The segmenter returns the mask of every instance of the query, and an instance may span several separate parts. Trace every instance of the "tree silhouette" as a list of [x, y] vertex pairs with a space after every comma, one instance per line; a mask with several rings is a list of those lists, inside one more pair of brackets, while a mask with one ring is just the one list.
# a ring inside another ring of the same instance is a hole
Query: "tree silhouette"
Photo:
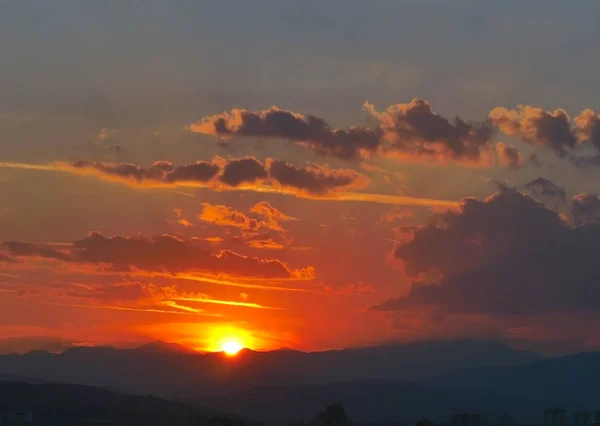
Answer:
[[326, 411], [318, 413], [317, 418], [317, 424], [324, 426], [351, 426], [351, 422], [348, 418], [342, 405], [338, 403], [335, 403], [328, 405]]

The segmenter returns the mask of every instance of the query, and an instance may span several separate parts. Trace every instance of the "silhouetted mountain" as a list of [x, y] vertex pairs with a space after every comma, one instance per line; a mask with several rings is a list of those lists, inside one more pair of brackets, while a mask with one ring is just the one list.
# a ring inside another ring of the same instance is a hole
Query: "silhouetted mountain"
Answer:
[[134, 396], [121, 394], [102, 389], [80, 385], [49, 383], [45, 384], [38, 384], [7, 382], [0, 382], [0, 413], [7, 413], [28, 412], [32, 413], [36, 422], [65, 421], [112, 421], [132, 425], [207, 425], [211, 417], [220, 413], [214, 411], [201, 409], [192, 405], [146, 396]]
[[[351, 420], [359, 422], [378, 423], [391, 422], [403, 424], [413, 424], [425, 417], [436, 422], [447, 422], [452, 414], [467, 412], [473, 412], [485, 414], [492, 418], [508, 411], [521, 423], [539, 423], [545, 409], [554, 406], [554, 401], [533, 396], [526, 398], [520, 398], [495, 392], [478, 392], [441, 390], [413, 382], [383, 381], [359, 381], [354, 382], [319, 385], [262, 387], [223, 398], [211, 398], [203, 400], [206, 404], [219, 409], [273, 423], [284, 424], [292, 420], [313, 420], [317, 409], [335, 401], [342, 404]], [[564, 407], [572, 410], [571, 406]]]
[[563, 357], [544, 360], [527, 365], [517, 366], [499, 366], [464, 369], [431, 378], [425, 382], [432, 386], [442, 388], [475, 391], [485, 391], [492, 390], [520, 397], [525, 397], [535, 395], [542, 395], [546, 398], [556, 400], [558, 405], [576, 404], [581, 409], [593, 409], [598, 405], [597, 390], [600, 379], [600, 352], [587, 352]]
[[198, 352], [190, 348], [178, 344], [159, 341], [154, 341], [139, 347], [133, 350], [141, 352], [159, 352], [174, 353], [193, 354], [197, 354]]
[[59, 354], [37, 351], [22, 355], [0, 355], [0, 372], [49, 380], [84, 384], [124, 390], [130, 392], [172, 397], [205, 397], [240, 392], [258, 386], [304, 384], [318, 384], [367, 379], [418, 380], [471, 366], [518, 365], [538, 360], [542, 357], [532, 353], [516, 351], [500, 343], [472, 341], [454, 342], [426, 342], [310, 353], [287, 350], [264, 352], [244, 350], [234, 357], [227, 357], [220, 353], [203, 354], [181, 350], [168, 344], [155, 343], [134, 349], [123, 350], [107, 347], [77, 347]]

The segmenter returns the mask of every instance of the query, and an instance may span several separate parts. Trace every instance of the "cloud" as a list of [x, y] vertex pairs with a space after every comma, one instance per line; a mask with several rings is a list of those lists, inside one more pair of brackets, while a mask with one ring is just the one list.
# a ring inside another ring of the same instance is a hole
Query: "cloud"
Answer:
[[264, 163], [253, 157], [246, 157], [226, 160], [216, 157], [210, 161], [199, 161], [193, 164], [174, 167], [172, 163], [164, 161], [158, 161], [148, 168], [126, 163], [117, 164], [96, 162], [78, 161], [71, 165], [74, 169], [91, 171], [99, 175], [135, 183], [160, 186], [181, 183], [223, 184], [232, 187], [252, 185], [269, 179], [278, 186], [307, 193], [313, 195], [325, 195], [338, 189], [363, 188], [370, 182], [365, 176], [350, 169], [330, 169], [326, 166], [316, 165], [308, 165], [304, 167], [298, 167], [284, 161], [270, 158]]
[[220, 177], [220, 181], [230, 186], [236, 187], [246, 183], [252, 184], [259, 180], [267, 178], [267, 172], [265, 168], [265, 165], [253, 157], [245, 157], [247, 158], [236, 159], [228, 161], [224, 166], [222, 175]]
[[376, 127], [370, 128], [359, 125], [350, 126], [347, 130], [333, 129], [321, 118], [280, 109], [275, 107], [260, 111], [252, 111], [237, 109], [207, 117], [189, 127], [193, 132], [218, 136], [223, 140], [235, 135], [264, 138], [281, 139], [302, 145], [316, 152], [347, 160], [364, 158], [377, 153], [395, 156], [439, 160], [452, 160], [467, 163], [483, 164], [490, 158], [490, 143], [495, 129], [486, 121], [479, 123], [470, 123], [457, 117], [452, 122], [434, 112], [427, 101], [416, 98], [409, 103], [392, 105], [382, 112], [377, 112], [372, 104], [365, 102], [364, 107], [379, 122]]
[[212, 162], [204, 161], [197, 161], [196, 163], [187, 165], [179, 166], [171, 170], [164, 177], [165, 180], [171, 182], [183, 182], [187, 181], [198, 182], [207, 182], [214, 178], [219, 173], [220, 169], [219, 165], [213, 160]]
[[1, 243], [3, 248], [5, 248], [9, 252], [11, 256], [16, 257], [24, 256], [27, 257], [39, 257], [55, 259], [65, 261], [69, 260], [68, 254], [56, 249], [39, 246], [27, 242], [13, 241], [5, 241]]
[[548, 209], [542, 204], [532, 198], [513, 189], [506, 188], [482, 201], [471, 198], [463, 199], [458, 210], [436, 215], [429, 224], [416, 228], [403, 228], [411, 239], [397, 246], [394, 253], [395, 257], [403, 262], [408, 275], [417, 278], [421, 275], [436, 271], [447, 277], [455, 275], [471, 268], [481, 267], [492, 262], [499, 257], [509, 254], [517, 248], [522, 248], [546, 239], [567, 228], [566, 224], [557, 213]]
[[[208, 188], [253, 191], [263, 193], [273, 193], [320, 199], [332, 201], [347, 201], [394, 205], [433, 206], [452, 207], [457, 205], [457, 201], [404, 196], [351, 191], [330, 193], [327, 197], [322, 197], [302, 191], [266, 185], [259, 185], [253, 186], [245, 185], [238, 188], [215, 185], [219, 181], [214, 179], [207, 183], [191, 182], [168, 182], [162, 179], [158, 180], [136, 180], [103, 171], [104, 167], [95, 167], [94, 163], [84, 162], [75, 167], [71, 164], [58, 163], [41, 165], [36, 164], [0, 162], [0, 168], [21, 169], [26, 170], [56, 172], [64, 172], [85, 175], [91, 174], [103, 179], [112, 180], [136, 187], [165, 187], [165, 185], [178, 185]], [[181, 192], [176, 192], [189, 197], [194, 195]], [[105, 165], [110, 163], [99, 163]], [[92, 165], [91, 167], [82, 164]]]
[[528, 191], [533, 195], [537, 197], [544, 198], [556, 199], [562, 202], [566, 202], [566, 193], [564, 189], [558, 186], [551, 181], [542, 177], [538, 177], [538, 178], [524, 185], [524, 188]]
[[243, 109], [235, 109], [205, 118], [189, 127], [193, 132], [218, 136], [222, 138], [228, 138], [234, 135], [265, 138], [276, 138], [304, 144], [317, 152], [347, 159], [357, 158], [361, 156], [361, 152], [374, 152], [379, 148], [382, 134], [381, 129], [371, 129], [361, 126], [352, 126], [346, 130], [340, 129], [333, 129], [321, 118], [280, 109], [274, 106], [266, 110], [253, 112]]
[[596, 153], [600, 152], [600, 115], [590, 109], [585, 109], [572, 120], [565, 110], [546, 111], [541, 108], [524, 105], [520, 105], [515, 109], [511, 110], [503, 107], [494, 108], [489, 114], [489, 120], [502, 132], [510, 136], [514, 136], [529, 144], [539, 147], [548, 148], [562, 158], [568, 157], [573, 160], [574, 164], [580, 167], [600, 166], [600, 154], [583, 156], [572, 155], [575, 149], [587, 143], [592, 145]]
[[279, 221], [285, 221], [290, 219], [281, 212], [273, 207], [269, 203], [263, 202], [252, 206], [247, 213], [234, 209], [224, 205], [214, 205], [207, 203], [203, 203], [203, 209], [197, 216], [202, 221], [220, 226], [224, 226], [241, 229], [241, 232], [233, 238], [244, 242], [249, 246], [255, 248], [278, 249], [284, 248], [290, 245], [293, 239], [287, 230], [283, 228]]
[[250, 208], [250, 212], [255, 214], [270, 221], [284, 221], [293, 220], [293, 218], [289, 217], [266, 201], [261, 201], [254, 205]]
[[144, 181], [157, 182], [165, 182], [166, 175], [174, 169], [172, 163], [164, 161], [157, 161], [147, 168], [128, 163], [113, 163], [91, 162], [80, 160], [68, 165], [76, 170], [94, 172], [98, 175], [140, 183]]
[[0, 262], [12, 263], [17, 262], [12, 258], [10, 257], [0, 253]]
[[221, 226], [229, 226], [244, 229], [257, 229], [259, 226], [259, 222], [256, 218], [251, 218], [243, 212], [236, 210], [224, 205], [215, 205], [208, 203], [202, 203], [202, 211], [198, 215], [198, 219], [208, 223], [215, 224]]
[[[212, 304], [230, 306], [252, 308], [257, 309], [278, 310], [282, 308], [278, 308], [244, 301], [240, 302], [236, 301], [220, 300], [210, 298], [206, 296], [198, 297], [199, 296], [194, 297], [187, 296], [183, 297], [177, 297], [173, 300], [182, 301], [199, 303]], [[247, 296], [246, 299], [242, 300], [247, 300]]]
[[12, 256], [28, 256], [50, 258], [71, 262], [105, 264], [121, 267], [133, 267], [143, 270], [174, 274], [195, 271], [210, 274], [259, 278], [279, 278], [284, 279], [310, 275], [307, 269], [291, 270], [286, 263], [273, 259], [263, 259], [241, 255], [229, 250], [224, 250], [214, 253], [169, 235], [164, 235], [152, 238], [115, 236], [109, 238], [93, 231], [89, 236], [76, 242], [66, 251], [60, 251], [53, 249], [43, 249], [32, 243], [20, 242], [3, 242], [2, 247]]
[[464, 271], [460, 274], [446, 278], [439, 284], [415, 284], [407, 296], [392, 299], [372, 308], [381, 311], [399, 311], [429, 307], [437, 309], [439, 313], [504, 315], [537, 315], [549, 313], [600, 313], [600, 292], [598, 286], [600, 271], [594, 254], [600, 250], [600, 227], [594, 224], [576, 228], [548, 231], [549, 237], [523, 247], [517, 247], [511, 252], [496, 258], [492, 263]]
[[590, 109], [585, 109], [574, 119], [574, 123], [578, 131], [579, 140], [590, 142], [600, 152], [600, 115]]
[[577, 138], [570, 125], [570, 117], [564, 110], [558, 109], [553, 112], [530, 106], [524, 105], [519, 105], [516, 110], [512, 110], [502, 107], [494, 108], [489, 114], [489, 119], [493, 123], [504, 133], [511, 136], [515, 136], [530, 144], [541, 146], [551, 149], [561, 157], [565, 157], [568, 151], [574, 148], [577, 143]]
[[[460, 211], [436, 216], [430, 224], [412, 230], [412, 240], [399, 243], [394, 254], [404, 262], [407, 273], [417, 279], [407, 295], [391, 299], [372, 307], [373, 310], [399, 313], [430, 312], [444, 322], [445, 314], [451, 314], [456, 318], [466, 315], [481, 315], [491, 321], [491, 317], [503, 319], [513, 316], [600, 313], [600, 271], [595, 254], [600, 251], [600, 224], [594, 223], [600, 213], [600, 197], [581, 193], [573, 199], [573, 214], [577, 226], [573, 228], [554, 211], [514, 189], [504, 187], [497, 193], [482, 201], [471, 199], [464, 200]], [[530, 188], [563, 197], [562, 190], [547, 180], [539, 178], [531, 183]], [[443, 274], [438, 282], [422, 277], [433, 270]]]
[[117, 129], [106, 128], [102, 128], [96, 136], [96, 138], [100, 141], [104, 141], [110, 139], [112, 136], [117, 135], [121, 132]]
[[430, 157], [434, 159], [448, 159], [473, 163], [481, 163], [489, 150], [489, 144], [493, 135], [493, 128], [487, 123], [469, 123], [457, 117], [453, 122], [435, 113], [427, 101], [416, 98], [409, 103], [392, 105], [382, 112], [378, 112], [372, 104], [365, 102], [364, 106], [379, 122], [384, 132], [387, 144], [384, 149], [391, 153], [398, 153], [413, 157]]
[[581, 193], [574, 196], [572, 200], [571, 213], [574, 222], [577, 226], [595, 222], [600, 216], [600, 197], [595, 194], [589, 194]]
[[173, 224], [177, 224], [181, 225], [185, 227], [189, 227], [193, 226], [193, 223], [192, 223], [184, 217], [183, 210], [180, 208], [175, 208], [174, 211], [176, 219], [173, 221], [168, 220], [167, 222]]
[[400, 222], [405, 219], [414, 215], [413, 211], [402, 207], [394, 206], [388, 211], [382, 214], [380, 218], [380, 223], [385, 224], [392, 224]]
[[133, 303], [137, 304], [144, 303], [153, 303], [158, 300], [162, 300], [177, 295], [177, 289], [172, 286], [160, 286], [152, 284], [147, 284], [136, 281], [128, 281], [103, 285], [89, 288], [88, 291], [82, 294], [100, 302], [109, 303]]
[[518, 169], [522, 166], [524, 162], [523, 158], [521, 154], [514, 146], [507, 144], [501, 143], [497, 143], [496, 146], [497, 153], [500, 164], [508, 168], [513, 169]]
[[280, 160], [269, 159], [267, 163], [270, 177], [278, 185], [292, 188], [307, 192], [314, 195], [324, 195], [334, 190], [353, 188], [358, 189], [367, 186], [370, 182], [366, 177], [350, 169], [330, 169], [326, 166], [321, 166], [315, 165], [304, 167], [296, 167], [284, 161]]

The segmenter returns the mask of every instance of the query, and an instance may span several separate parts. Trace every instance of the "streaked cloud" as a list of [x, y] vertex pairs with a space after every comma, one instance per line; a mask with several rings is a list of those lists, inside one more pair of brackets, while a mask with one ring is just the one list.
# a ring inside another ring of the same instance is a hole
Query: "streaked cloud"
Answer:
[[49, 258], [67, 262], [105, 264], [120, 267], [133, 267], [150, 271], [162, 271], [174, 274], [191, 271], [198, 271], [229, 276], [243, 276], [269, 278], [282, 278], [303, 277], [310, 272], [306, 269], [291, 269], [287, 264], [275, 259], [263, 259], [241, 255], [229, 250], [224, 250], [214, 253], [172, 236], [166, 235], [152, 238], [138, 237], [107, 237], [93, 231], [86, 239], [74, 242], [72, 246], [64, 250], [42, 248], [32, 243], [13, 241], [1, 242], [1, 247], [10, 255], [16, 257], [34, 257]]

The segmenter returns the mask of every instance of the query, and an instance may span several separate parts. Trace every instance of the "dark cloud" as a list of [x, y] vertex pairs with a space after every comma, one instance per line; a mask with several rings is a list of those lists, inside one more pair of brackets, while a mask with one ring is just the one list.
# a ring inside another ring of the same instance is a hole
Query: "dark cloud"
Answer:
[[156, 181], [164, 180], [165, 175], [174, 169], [172, 163], [164, 161], [157, 161], [150, 167], [146, 168], [138, 166], [134, 164], [126, 163], [117, 163], [117, 164], [97, 162], [91, 162], [80, 160], [72, 164], [73, 168], [87, 170], [94, 170], [102, 174], [118, 178], [134, 180], [139, 182], [147, 180]]
[[538, 168], [542, 166], [542, 163], [540, 159], [539, 160], [539, 155], [536, 153], [534, 153], [530, 155], [527, 161], [528, 161], [528, 164]]
[[316, 152], [344, 159], [356, 159], [382, 150], [389, 153], [415, 157], [427, 156], [438, 159], [451, 159], [461, 161], [478, 162], [482, 161], [482, 153], [489, 153], [489, 143], [494, 130], [487, 122], [475, 124], [456, 118], [452, 122], [433, 112], [428, 102], [420, 99], [413, 99], [410, 103], [393, 105], [382, 112], [377, 112], [371, 104], [365, 102], [365, 107], [379, 122], [377, 127], [369, 128], [358, 125], [351, 126], [347, 130], [333, 129], [322, 119], [311, 115], [305, 115], [272, 107], [266, 110], [254, 112], [238, 109], [208, 117], [189, 127], [196, 133], [210, 134], [225, 138], [235, 135], [282, 139], [304, 145]]
[[550, 210], [534, 199], [513, 189], [506, 188], [482, 201], [471, 198], [463, 199], [459, 210], [436, 215], [431, 223], [419, 228], [405, 231], [413, 237], [408, 242], [398, 245], [395, 250], [395, 257], [403, 261], [407, 274], [416, 278], [432, 271], [437, 271], [447, 277], [455, 275], [470, 268], [474, 268], [491, 263], [499, 257], [513, 252], [516, 248], [529, 246], [534, 243], [550, 238], [558, 232], [567, 229], [567, 225], [556, 212]]
[[508, 168], [513, 169], [518, 169], [522, 166], [524, 161], [522, 156], [520, 152], [513, 146], [508, 144], [500, 143], [496, 143], [496, 149], [500, 164]]
[[206, 182], [211, 180], [219, 173], [220, 169], [219, 165], [212, 162], [202, 161], [197, 161], [196, 163], [177, 167], [171, 171], [164, 177], [167, 181], [176, 182], [185, 181]]
[[129, 303], [152, 302], [158, 300], [168, 299], [169, 295], [173, 295], [177, 293], [177, 289], [173, 287], [163, 286], [159, 286], [152, 284], [147, 284], [136, 281], [127, 281], [125, 282], [113, 283], [95, 287], [89, 289], [86, 295], [98, 301], [114, 303]]
[[17, 257], [21, 256], [30, 257], [37, 257], [50, 258], [64, 261], [68, 260], [68, 254], [62, 251], [33, 244], [27, 242], [13, 241], [5, 241], [0, 243], [0, 246], [9, 252], [13, 256]]
[[[515, 111], [500, 107], [493, 109], [489, 115], [489, 120], [505, 134], [518, 137], [523, 141], [529, 144], [550, 149], [562, 158], [568, 157], [576, 166], [586, 168], [600, 166], [600, 116], [594, 111], [590, 109], [584, 110], [572, 120], [564, 110], [546, 111], [540, 108], [529, 106], [519, 106]], [[591, 145], [595, 153], [594, 155], [574, 155], [574, 149]], [[537, 157], [532, 156], [530, 160], [534, 165], [538, 164]]]
[[528, 106], [521, 106], [516, 110], [511, 110], [501, 107], [495, 108], [490, 112], [489, 117], [490, 121], [498, 127], [505, 134], [518, 137], [525, 142], [531, 144], [548, 148], [552, 150], [561, 157], [565, 157], [569, 151], [574, 148], [578, 141], [576, 133], [571, 127], [570, 118], [564, 110], [558, 109], [553, 112], [542, 110], [544, 109]]
[[340, 188], [360, 188], [366, 186], [369, 182], [366, 177], [350, 169], [340, 169], [334, 170], [330, 169], [325, 166], [317, 166], [297, 167], [284, 161], [280, 160], [269, 159], [267, 165], [271, 179], [281, 186], [293, 188], [306, 191], [312, 194], [323, 195], [333, 190]]
[[248, 157], [239, 159], [229, 160], [224, 166], [222, 175], [220, 177], [220, 181], [230, 186], [238, 186], [247, 183], [253, 183], [259, 180], [267, 178], [267, 172], [265, 168], [265, 165], [253, 157]]
[[74, 242], [68, 252], [59, 252], [55, 250], [40, 248], [37, 244], [22, 242], [3, 242], [2, 246], [12, 256], [28, 256], [50, 258], [72, 262], [80, 262], [135, 267], [143, 270], [172, 273], [196, 271], [206, 273], [265, 278], [290, 278], [304, 276], [307, 270], [291, 270], [283, 261], [244, 256], [228, 250], [213, 253], [169, 235], [164, 235], [154, 238], [113, 236], [109, 238], [93, 231], [87, 238]]
[[172, 163], [164, 161], [158, 161], [148, 168], [126, 163], [107, 163], [78, 161], [70, 165], [67, 169], [97, 174], [100, 178], [113, 179], [129, 183], [152, 186], [158, 186], [183, 183], [223, 184], [230, 187], [255, 184], [270, 179], [278, 185], [314, 195], [324, 195], [337, 189], [364, 188], [369, 182], [367, 177], [350, 169], [331, 169], [325, 165], [309, 165], [301, 167], [295, 166], [284, 161], [270, 158], [264, 163], [253, 157], [236, 158], [227, 160], [217, 157], [210, 161], [199, 161], [193, 164], [174, 167]]
[[387, 311], [404, 310], [419, 307], [432, 307], [442, 312], [467, 314], [506, 315], [534, 315], [550, 313], [600, 313], [600, 269], [595, 255], [600, 251], [600, 227], [594, 224], [574, 229], [557, 230], [542, 241], [522, 247], [517, 247], [510, 253], [496, 259], [493, 263], [463, 271], [460, 275], [450, 276], [439, 284], [415, 284], [407, 296], [389, 300], [372, 309]]
[[524, 185], [524, 188], [535, 197], [555, 199], [559, 201], [566, 202], [566, 193], [564, 189], [558, 186], [551, 181], [542, 177], [538, 177], [538, 178]]
[[0, 262], [12, 263], [17, 262], [14, 259], [1, 253], [0, 254]]
[[371, 129], [360, 126], [351, 126], [348, 130], [338, 129], [332, 129], [323, 119], [310, 115], [305, 115], [272, 107], [266, 110], [254, 112], [242, 109], [236, 109], [205, 118], [199, 122], [190, 126], [191, 130], [198, 133], [209, 134], [225, 137], [236, 135], [270, 138], [277, 138], [305, 144], [317, 152], [347, 159], [360, 157], [361, 151], [374, 152], [380, 147], [382, 131], [378, 129]]
[[475, 124], [467, 122], [457, 117], [452, 122], [434, 112], [427, 101], [416, 98], [409, 103], [392, 105], [382, 112], [377, 112], [372, 104], [365, 103], [365, 108], [371, 112], [379, 121], [390, 144], [386, 149], [414, 156], [431, 156], [436, 158], [463, 161], [478, 162], [482, 161], [482, 153], [489, 152], [489, 143], [494, 133], [493, 129], [487, 122]]
[[582, 193], [574, 196], [572, 200], [571, 211], [573, 221], [577, 226], [595, 222], [600, 216], [600, 197], [595, 194], [588, 194]]

